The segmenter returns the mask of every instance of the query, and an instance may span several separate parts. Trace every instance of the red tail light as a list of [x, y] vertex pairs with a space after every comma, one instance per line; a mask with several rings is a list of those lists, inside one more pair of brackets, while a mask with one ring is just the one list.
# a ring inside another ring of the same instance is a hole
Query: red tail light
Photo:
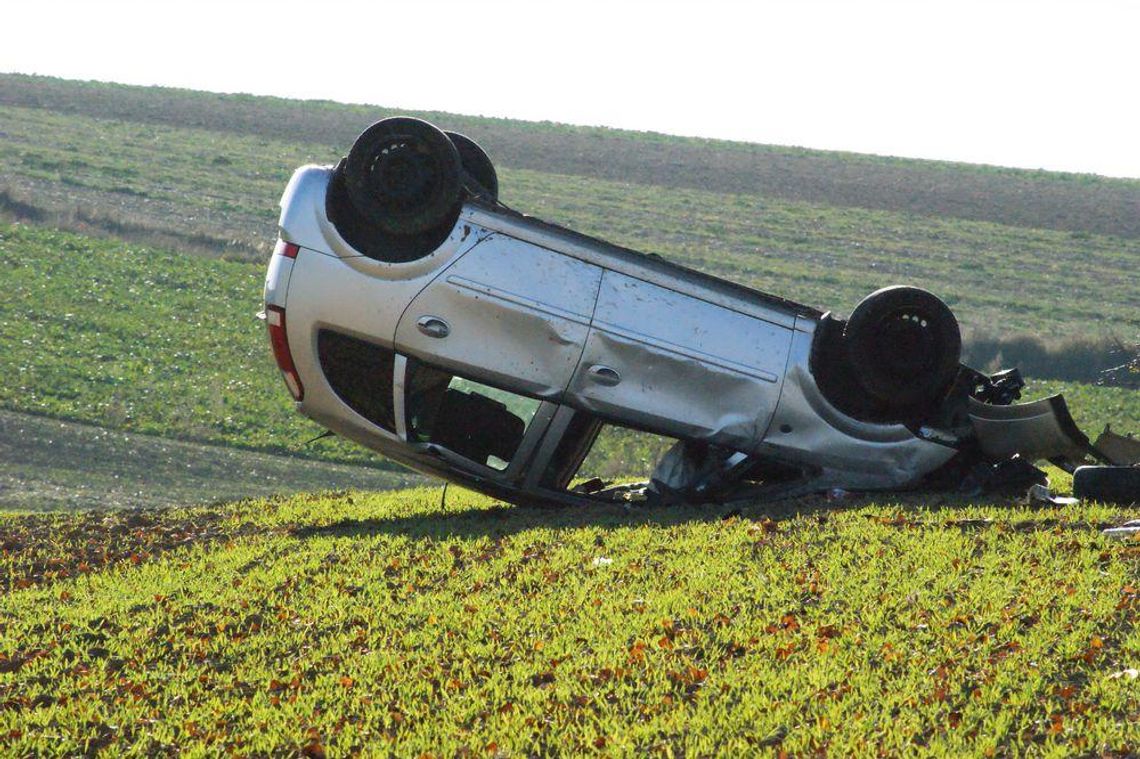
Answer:
[[304, 390], [291, 355], [287, 339], [285, 309], [278, 306], [268, 305], [266, 309], [266, 320], [268, 327], [271, 344], [276, 362], [284, 377], [285, 382], [294, 399], [298, 401], [303, 400]]
[[299, 246], [295, 244], [286, 242], [284, 240], [278, 239], [274, 252], [275, 255], [281, 255], [287, 258], [295, 259], [299, 251]]

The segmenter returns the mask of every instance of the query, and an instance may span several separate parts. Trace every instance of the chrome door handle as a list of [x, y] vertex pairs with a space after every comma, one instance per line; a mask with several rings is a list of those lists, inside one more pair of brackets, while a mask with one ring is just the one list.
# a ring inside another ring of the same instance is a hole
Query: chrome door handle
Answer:
[[614, 386], [620, 383], [621, 377], [617, 371], [610, 367], [598, 364], [592, 366], [587, 370], [591, 380], [598, 384], [605, 386]]
[[429, 337], [436, 338], [444, 338], [448, 336], [450, 332], [450, 327], [445, 321], [435, 316], [426, 315], [421, 317], [417, 320], [417, 327], [421, 333]]

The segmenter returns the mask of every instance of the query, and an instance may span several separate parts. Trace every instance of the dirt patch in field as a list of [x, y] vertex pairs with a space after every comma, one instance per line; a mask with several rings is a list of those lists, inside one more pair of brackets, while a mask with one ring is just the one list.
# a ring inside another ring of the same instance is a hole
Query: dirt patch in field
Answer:
[[232, 540], [266, 531], [252, 523], [228, 524], [226, 514], [216, 511], [156, 510], [95, 511], [69, 515], [32, 516], [0, 520], [0, 556], [6, 566], [0, 577], [0, 592], [22, 589], [95, 572], [108, 566], [121, 563], [138, 564], [181, 547]]
[[73, 422], [0, 410], [0, 510], [43, 511], [181, 506], [334, 488], [377, 490], [411, 486], [422, 481], [417, 475], [208, 445], [132, 433]]

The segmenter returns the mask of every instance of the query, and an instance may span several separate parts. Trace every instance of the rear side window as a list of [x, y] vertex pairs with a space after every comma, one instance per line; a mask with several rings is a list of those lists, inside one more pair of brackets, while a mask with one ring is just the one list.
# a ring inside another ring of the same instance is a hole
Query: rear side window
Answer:
[[385, 430], [395, 433], [393, 398], [394, 352], [379, 345], [331, 330], [321, 330], [318, 334], [318, 354], [322, 370], [336, 395], [354, 411]]
[[408, 442], [433, 443], [478, 463], [500, 471], [507, 469], [518, 449], [526, 430], [538, 409], [540, 401], [491, 387], [409, 359], [406, 397]]

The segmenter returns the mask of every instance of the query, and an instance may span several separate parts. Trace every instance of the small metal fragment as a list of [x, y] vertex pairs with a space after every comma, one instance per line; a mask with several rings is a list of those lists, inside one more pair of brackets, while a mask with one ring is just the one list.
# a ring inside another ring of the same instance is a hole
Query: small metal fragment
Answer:
[[1027, 490], [1027, 495], [1029, 503], [1047, 503], [1053, 505], [1061, 506], [1074, 505], [1079, 503], [1079, 499], [1073, 497], [1059, 496], [1054, 495], [1050, 489], [1046, 486], [1041, 484], [1034, 484]]
[[1126, 523], [1120, 527], [1104, 529], [1101, 533], [1106, 537], [1118, 540], [1126, 540], [1133, 539], [1136, 535], [1140, 534], [1140, 520], [1135, 520]]

